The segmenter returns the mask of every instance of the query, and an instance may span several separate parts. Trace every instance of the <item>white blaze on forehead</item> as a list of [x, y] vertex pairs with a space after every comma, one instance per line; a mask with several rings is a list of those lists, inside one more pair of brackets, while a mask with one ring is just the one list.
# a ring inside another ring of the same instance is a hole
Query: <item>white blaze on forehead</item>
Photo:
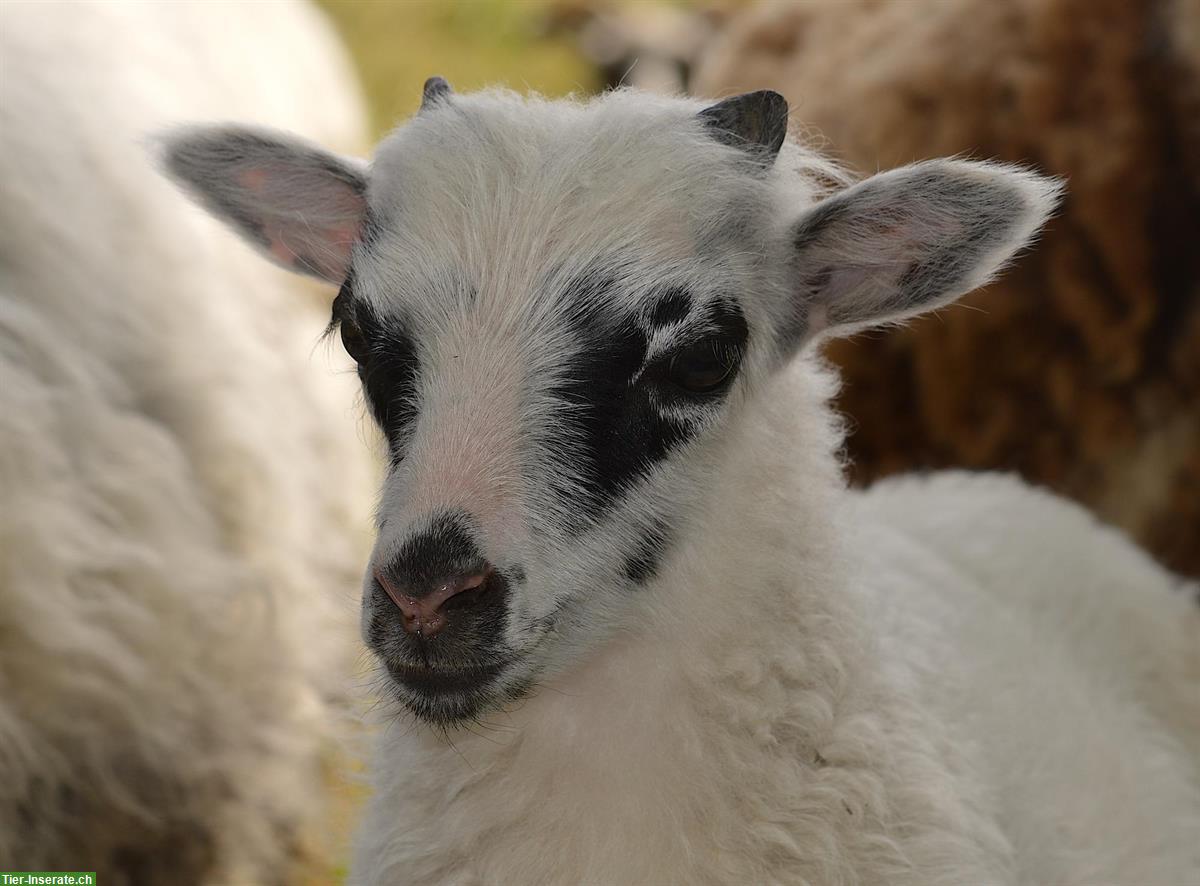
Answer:
[[485, 540], [511, 542], [525, 535], [523, 515], [519, 512], [520, 454], [523, 396], [527, 372], [521, 358], [519, 341], [488, 326], [482, 318], [468, 314], [447, 333], [424, 342], [421, 413], [396, 479], [403, 484], [404, 510], [416, 516], [457, 510], [469, 514]]

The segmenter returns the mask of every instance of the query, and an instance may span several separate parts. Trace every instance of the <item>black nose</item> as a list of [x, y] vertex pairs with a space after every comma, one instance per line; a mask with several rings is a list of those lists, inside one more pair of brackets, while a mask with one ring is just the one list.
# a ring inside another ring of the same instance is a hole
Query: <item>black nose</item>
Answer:
[[440, 516], [406, 540], [397, 555], [374, 569], [374, 578], [398, 609], [405, 633], [431, 639], [455, 621], [467, 621], [487, 610], [501, 606], [506, 583], [480, 552], [464, 515], [450, 514]]
[[432, 589], [420, 593], [412, 586], [399, 584], [390, 578], [386, 571], [376, 570], [375, 578], [402, 613], [404, 631], [427, 638], [441, 632], [448, 622], [447, 611], [454, 609], [468, 609], [479, 605], [483, 597], [494, 591], [497, 583], [495, 570], [489, 564], [483, 570], [466, 574], [448, 576], [436, 583]]

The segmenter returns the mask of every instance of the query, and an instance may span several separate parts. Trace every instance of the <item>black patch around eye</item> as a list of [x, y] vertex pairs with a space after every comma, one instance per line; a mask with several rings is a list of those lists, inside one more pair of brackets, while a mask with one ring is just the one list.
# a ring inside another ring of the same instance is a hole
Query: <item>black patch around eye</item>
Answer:
[[648, 321], [652, 327], [657, 328], [673, 325], [686, 319], [692, 307], [692, 298], [689, 292], [681, 287], [674, 287], [664, 292], [648, 314]]
[[749, 335], [749, 330], [743, 314], [737, 304], [725, 299], [717, 299], [706, 307], [702, 323], [693, 331], [685, 333], [671, 352], [658, 359], [647, 371], [646, 376], [658, 384], [661, 396], [670, 401], [701, 403], [712, 402], [727, 392], [737, 374]]
[[[618, 323], [606, 322], [595, 313], [578, 315], [572, 324], [579, 346], [552, 392], [563, 403], [562, 424], [566, 434], [556, 435], [564, 464], [575, 467], [583, 481], [589, 502], [584, 511], [597, 511], [616, 498], [620, 490], [648, 468], [654, 443], [653, 417], [646, 404], [637, 403], [632, 381], [646, 358], [648, 339], [631, 319]], [[569, 486], [564, 495], [578, 498]]]
[[707, 398], [722, 392], [732, 380], [738, 358], [737, 351], [720, 338], [712, 337], [702, 339], [672, 354], [667, 367], [666, 378], [680, 393], [697, 398]]
[[664, 520], [656, 520], [646, 531], [635, 552], [626, 558], [623, 568], [624, 573], [629, 580], [636, 584], [644, 584], [656, 575], [662, 559], [670, 545], [671, 533], [669, 525]]
[[[645, 367], [649, 341], [632, 316], [623, 315], [609, 296], [615, 280], [592, 274], [577, 279], [563, 296], [571, 307], [569, 327], [578, 346], [552, 393], [564, 403], [559, 432], [546, 443], [566, 467], [574, 469], [584, 484], [584, 497], [570, 480], [561, 481], [560, 498], [569, 503], [575, 518], [569, 529], [577, 534], [599, 519], [630, 488], [668, 454], [691, 439], [704, 422], [702, 414], [689, 415], [686, 409], [663, 410], [661, 373], [666, 367]], [[740, 353], [749, 331], [737, 305], [722, 300], [707, 308], [704, 327], [733, 340]]]
[[344, 283], [334, 303], [333, 326], [340, 326], [343, 345], [357, 364], [357, 371], [373, 416], [388, 440], [394, 460], [399, 458], [406, 429], [416, 417], [418, 406], [418, 381], [420, 365], [415, 343], [402, 322], [392, 318], [382, 318], [363, 300], [355, 297], [352, 273]]
[[740, 308], [735, 302], [724, 299], [716, 299], [709, 305], [706, 312], [708, 323], [733, 347], [740, 351], [744, 350], [749, 337], [749, 328], [744, 315]]

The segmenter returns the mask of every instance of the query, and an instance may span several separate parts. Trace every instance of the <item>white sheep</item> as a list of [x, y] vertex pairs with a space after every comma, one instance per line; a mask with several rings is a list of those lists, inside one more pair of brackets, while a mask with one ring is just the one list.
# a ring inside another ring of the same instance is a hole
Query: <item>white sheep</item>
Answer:
[[313, 358], [313, 344], [326, 319], [290, 276], [266, 265], [159, 177], [145, 151], [146, 133], [193, 116], [266, 118], [354, 150], [364, 129], [361, 105], [348, 64], [327, 23], [307, 4], [0, 3], [0, 521], [0, 869], [96, 870], [105, 884], [266, 882], [285, 875], [287, 858], [318, 848], [324, 803], [321, 749], [345, 692], [353, 634], [349, 616], [363, 547], [356, 537], [369, 512], [370, 467], [347, 396], [349, 380]]
[[837, 455], [843, 434], [827, 403], [836, 383], [815, 352], [823, 339], [940, 307], [990, 278], [1042, 225], [1056, 201], [1058, 184], [1014, 167], [948, 160], [919, 163], [847, 186], [839, 170], [786, 139], [787, 104], [769, 91], [712, 104], [619, 91], [585, 103], [544, 101], [499, 91], [457, 96], [437, 77], [427, 83], [422, 111], [381, 144], [369, 169], [280, 134], [220, 126], [175, 133], [163, 151], [168, 172], [276, 261], [343, 283], [333, 314], [393, 454], [364, 585], [363, 631], [387, 687], [382, 730], [351, 878], [354, 884], [1163, 884], [1200, 883], [1200, 613], [1171, 576], [1077, 507], [1002, 477], [948, 474], [894, 481], [862, 495], [846, 490]]

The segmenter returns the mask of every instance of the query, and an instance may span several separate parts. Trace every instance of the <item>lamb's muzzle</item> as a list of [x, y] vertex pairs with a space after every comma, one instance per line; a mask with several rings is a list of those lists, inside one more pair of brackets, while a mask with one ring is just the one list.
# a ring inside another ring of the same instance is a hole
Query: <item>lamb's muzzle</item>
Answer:
[[466, 574], [448, 576], [425, 592], [399, 584], [383, 570], [375, 570], [375, 578], [402, 613], [404, 632], [426, 638], [430, 638], [441, 632], [447, 624], [446, 609], [460, 609], [472, 607], [494, 586], [495, 570], [489, 563], [484, 570]]

